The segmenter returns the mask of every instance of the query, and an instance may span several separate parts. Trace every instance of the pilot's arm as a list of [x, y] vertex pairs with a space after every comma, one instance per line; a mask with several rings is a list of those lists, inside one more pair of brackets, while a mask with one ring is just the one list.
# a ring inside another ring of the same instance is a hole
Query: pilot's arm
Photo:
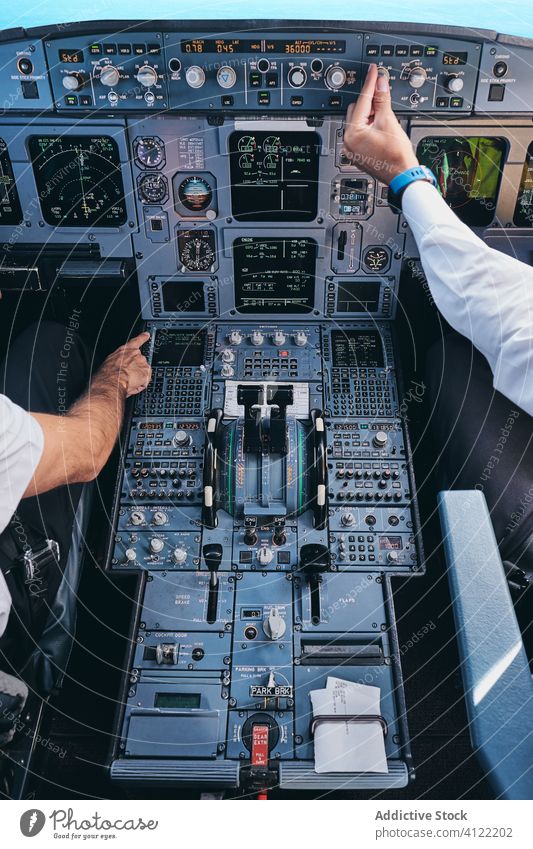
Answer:
[[122, 425], [126, 398], [145, 389], [151, 378], [151, 368], [139, 349], [149, 338], [149, 333], [142, 333], [122, 346], [108, 357], [90, 383], [85, 393], [68, 411], [66, 415], [60, 416], [29, 412], [41, 427], [44, 437], [44, 444], [39, 463], [25, 492], [24, 497], [39, 494], [62, 485], [86, 482], [95, 478], [108, 460]]
[[[449, 324], [471, 341], [486, 358], [494, 375], [493, 384], [495, 388], [527, 412], [533, 416], [533, 268], [486, 245], [452, 212], [436, 189], [429, 183], [418, 181], [408, 186], [403, 195], [402, 208], [418, 246], [421, 262], [434, 300]], [[359, 99], [348, 110], [344, 141], [347, 154], [365, 171], [387, 184], [397, 175], [418, 164], [410, 142], [392, 111], [388, 81], [372, 64]]]

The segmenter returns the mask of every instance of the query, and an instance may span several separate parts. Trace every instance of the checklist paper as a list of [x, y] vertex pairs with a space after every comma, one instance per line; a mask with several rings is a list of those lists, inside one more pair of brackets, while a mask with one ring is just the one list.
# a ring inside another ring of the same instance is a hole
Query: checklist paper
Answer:
[[[379, 722], [358, 723], [338, 722], [322, 722], [315, 728], [314, 741], [315, 771], [319, 773], [336, 772], [361, 772], [388, 773], [383, 730]], [[329, 715], [380, 715], [380, 688], [351, 682], [328, 676], [326, 689], [310, 691], [310, 695], [314, 717]]]

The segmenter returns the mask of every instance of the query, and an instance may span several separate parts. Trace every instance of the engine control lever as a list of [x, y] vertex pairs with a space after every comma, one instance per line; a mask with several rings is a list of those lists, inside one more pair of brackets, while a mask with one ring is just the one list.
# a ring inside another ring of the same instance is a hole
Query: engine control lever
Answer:
[[206, 432], [203, 471], [202, 521], [203, 526], [211, 529], [216, 527], [217, 521], [217, 505], [216, 478], [217, 452], [221, 421], [223, 417], [223, 411], [218, 408], [210, 411], [207, 416], [206, 423]]
[[310, 592], [311, 623], [315, 625], [320, 624], [321, 616], [320, 587], [322, 581], [322, 574], [330, 569], [330, 554], [329, 550], [325, 545], [317, 543], [310, 543], [303, 546], [300, 551], [300, 561], [299, 570], [307, 576]]
[[218, 593], [219, 581], [218, 572], [222, 561], [223, 551], [222, 545], [218, 543], [210, 543], [203, 546], [203, 555], [205, 562], [210, 574], [209, 585], [209, 591], [207, 615], [207, 622], [211, 624], [215, 623], [217, 619]]
[[327, 522], [327, 449], [324, 417], [322, 411], [313, 408], [309, 413], [312, 427], [314, 479], [315, 492], [313, 498], [314, 526], [317, 530], [325, 530]]

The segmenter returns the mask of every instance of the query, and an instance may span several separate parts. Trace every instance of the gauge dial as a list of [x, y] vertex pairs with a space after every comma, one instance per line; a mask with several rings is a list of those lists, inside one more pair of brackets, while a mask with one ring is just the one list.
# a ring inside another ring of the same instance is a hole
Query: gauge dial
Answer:
[[127, 214], [118, 147], [114, 139], [108, 136], [72, 135], [65, 134], [61, 136], [30, 136], [28, 145], [44, 220], [51, 225], [71, 227], [79, 226], [106, 227], [123, 225], [127, 218]]
[[281, 140], [279, 136], [272, 136], [274, 135], [266, 137], [262, 145], [264, 153], [278, 153], [281, 145]]
[[140, 197], [143, 202], [152, 203], [162, 203], [168, 195], [168, 184], [166, 178], [161, 174], [152, 174], [148, 173], [141, 176], [138, 183]]
[[387, 248], [379, 246], [371, 246], [364, 251], [363, 258], [363, 263], [366, 269], [371, 272], [382, 272], [387, 268], [390, 262], [390, 253]]
[[164, 144], [161, 139], [154, 137], [142, 137], [135, 140], [134, 145], [135, 157], [142, 166], [146, 168], [158, 168], [165, 164], [165, 155]]
[[186, 209], [195, 212], [200, 212], [206, 209], [210, 205], [213, 195], [213, 190], [207, 180], [203, 177], [192, 175], [183, 180], [180, 184], [178, 190], [178, 196], [180, 201]]
[[215, 239], [213, 231], [205, 229], [206, 230], [194, 230], [182, 231], [178, 237], [178, 244], [180, 259], [184, 267], [190, 271], [204, 271], [209, 269], [215, 262], [216, 257], [215, 248]]
[[255, 152], [257, 148], [257, 144], [256, 140], [254, 136], [244, 135], [239, 139], [238, 146], [238, 150], [243, 153], [251, 153]]

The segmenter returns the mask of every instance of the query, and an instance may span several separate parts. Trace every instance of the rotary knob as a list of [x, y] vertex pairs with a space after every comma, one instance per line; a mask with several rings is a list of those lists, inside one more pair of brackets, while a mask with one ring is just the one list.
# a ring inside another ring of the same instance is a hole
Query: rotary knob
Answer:
[[149, 88], [157, 84], [158, 80], [158, 76], [157, 71], [152, 67], [147, 65], [141, 67], [138, 71], [136, 77], [137, 81], [145, 88]]
[[271, 549], [266, 546], [261, 546], [257, 551], [257, 559], [260, 565], [265, 566], [271, 563], [273, 559], [273, 553]]
[[230, 363], [234, 362], [235, 358], [235, 356], [231, 349], [224, 349], [221, 353], [221, 357], [222, 361], [226, 363]]
[[137, 526], [143, 524], [145, 521], [145, 516], [143, 512], [139, 510], [133, 510], [130, 515], [130, 523]]
[[187, 550], [181, 546], [177, 546], [174, 550], [172, 554], [172, 559], [177, 565], [181, 565], [186, 562], [187, 558]]
[[128, 548], [125, 552], [125, 557], [127, 562], [132, 562], [136, 561], [137, 557], [136, 550], [132, 548]]
[[229, 364], [225, 362], [222, 366], [221, 371], [221, 376], [224, 377], [228, 378], [233, 376], [234, 375], [234, 371], [233, 367]]
[[299, 66], [294, 66], [289, 70], [288, 75], [288, 81], [290, 86], [294, 88], [300, 88], [304, 86], [307, 79], [307, 72], [303, 67]]
[[377, 448], [381, 449], [385, 447], [388, 441], [388, 436], [386, 432], [381, 430], [376, 432], [373, 438], [373, 445]]
[[417, 66], [411, 70], [408, 80], [410, 86], [415, 89], [419, 89], [424, 85], [427, 80], [427, 74], [424, 68]]
[[164, 546], [164, 541], [158, 537], [154, 537], [150, 539], [149, 547], [151, 552], [155, 554], [159, 554], [163, 550]]
[[168, 521], [167, 514], [161, 511], [156, 511], [153, 516], [153, 523], [158, 526], [165, 525]]
[[195, 89], [200, 88], [204, 85], [205, 81], [205, 73], [203, 69], [199, 66], [194, 65], [187, 68], [185, 74], [185, 78], [187, 83], [191, 88]]
[[286, 624], [284, 620], [280, 615], [277, 607], [272, 607], [268, 616], [263, 623], [263, 630], [268, 638], [274, 641], [278, 640], [285, 634], [286, 628]]
[[101, 70], [99, 79], [101, 84], [107, 87], [111, 88], [115, 87], [118, 83], [120, 79], [120, 73], [118, 69], [112, 65], [106, 65]]
[[217, 74], [217, 81], [220, 86], [225, 89], [229, 89], [233, 87], [236, 83], [237, 77], [235, 70], [231, 67], [227, 66], [223, 66], [218, 69]]
[[272, 338], [273, 344], [277, 346], [280, 346], [284, 344], [286, 339], [285, 335], [282, 331], [278, 330], [274, 334]]
[[298, 331], [294, 336], [294, 341], [297, 347], [303, 347], [307, 344], [308, 338], [307, 334], [303, 331]]
[[191, 444], [191, 437], [185, 430], [181, 429], [177, 430], [172, 439], [172, 442], [175, 447], [181, 448], [186, 447]]
[[341, 524], [345, 526], [351, 526], [355, 523], [355, 518], [353, 513], [344, 513], [341, 518]]
[[387, 555], [387, 559], [388, 563], [394, 564], [398, 562], [399, 558], [398, 553], [395, 551], [389, 551]]
[[343, 67], [331, 65], [327, 69], [324, 76], [325, 83], [331, 90], [337, 90], [341, 88], [345, 85], [347, 77], [346, 72]]
[[258, 330], [254, 330], [251, 336], [250, 340], [252, 345], [257, 346], [261, 346], [264, 341], [264, 335]]
[[458, 76], [453, 75], [448, 77], [445, 83], [445, 86], [447, 90], [453, 93], [457, 93], [461, 92], [464, 86], [464, 82], [463, 78]]
[[228, 341], [234, 345], [239, 345], [242, 343], [243, 337], [239, 330], [232, 330], [228, 337]]
[[70, 73], [62, 76], [62, 84], [65, 89], [72, 92], [80, 90], [84, 86], [85, 80], [82, 74], [78, 73]]

